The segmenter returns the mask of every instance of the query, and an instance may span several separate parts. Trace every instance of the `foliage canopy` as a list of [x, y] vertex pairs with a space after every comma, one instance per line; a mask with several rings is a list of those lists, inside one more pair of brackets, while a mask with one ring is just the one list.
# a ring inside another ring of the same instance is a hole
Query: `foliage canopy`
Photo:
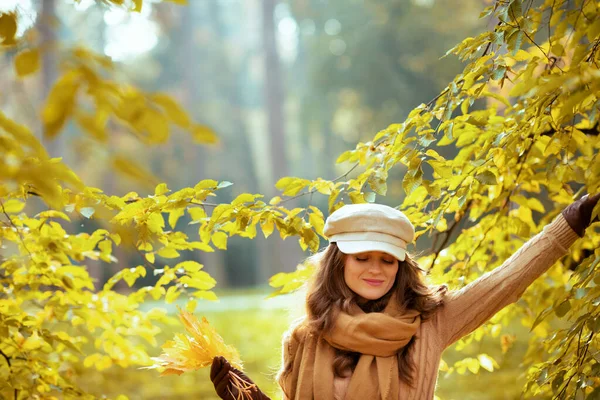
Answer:
[[[600, 63], [600, 1], [586, 0], [563, 2], [547, 0], [535, 8], [532, 1], [496, 1], [481, 14], [498, 22], [493, 29], [466, 39], [449, 51], [465, 62], [465, 67], [431, 103], [418, 105], [404, 121], [383, 129], [370, 140], [339, 156], [336, 162], [347, 165], [347, 173], [335, 179], [287, 177], [276, 183], [281, 195], [266, 200], [261, 194], [240, 193], [231, 203], [213, 204], [208, 199], [232, 183], [205, 178], [194, 186], [174, 191], [158, 181], [153, 194], [144, 197], [132, 192], [120, 197], [86, 185], [59, 159], [51, 158], [31, 130], [0, 112], [0, 244], [0, 394], [6, 398], [91, 397], [72, 380], [76, 364], [101, 370], [112, 366], [149, 366], [152, 360], [137, 338], [156, 346], [157, 324], [170, 319], [160, 308], [142, 312], [140, 305], [148, 299], [170, 302], [188, 295], [187, 310], [194, 311], [197, 299], [214, 299], [215, 281], [198, 262], [178, 260], [182, 251], [225, 249], [230, 236], [256, 237], [259, 227], [266, 238], [277, 230], [282, 238], [297, 237], [302, 249], [319, 250], [325, 215], [315, 206], [288, 209], [289, 200], [308, 194], [328, 196], [328, 213], [340, 207], [344, 201], [371, 202], [385, 195], [391, 168], [406, 168], [402, 183], [406, 196], [399, 206], [415, 224], [417, 237], [426, 234], [436, 237], [432, 253], [419, 259], [433, 280], [460, 287], [501, 263], [583, 191], [600, 191], [599, 125]], [[529, 379], [524, 393], [562, 398], [596, 398], [600, 392], [600, 363], [597, 358], [600, 323], [600, 236], [592, 227], [560, 263], [532, 285], [517, 304], [499, 313], [487, 324], [457, 344], [458, 349], [487, 335], [499, 336], [504, 350], [510, 346], [510, 337], [501, 331], [508, 321], [518, 318], [532, 330], [528, 352], [523, 359]], [[77, 47], [64, 55], [63, 69], [46, 100], [41, 116], [45, 137], [57, 137], [70, 119], [99, 144], [106, 143], [110, 124], [117, 124], [148, 145], [165, 142], [174, 126], [189, 131], [200, 144], [217, 141], [208, 127], [195, 123], [175, 100], [163, 93], [148, 93], [110, 78], [117, 66], [105, 57]], [[12, 54], [16, 75], [22, 80], [39, 71], [41, 49], [27, 36], [18, 39], [16, 13], [0, 14], [0, 36], [5, 51]], [[90, 260], [114, 263], [117, 246], [133, 246], [145, 257], [143, 264], [120, 270], [103, 288], [96, 288], [85, 267]], [[497, 362], [484, 354], [443, 367], [448, 374], [493, 370]], [[270, 281], [280, 295], [297, 289], [311, 273], [304, 265], [292, 274], [276, 274]], [[160, 279], [154, 284], [123, 295], [112, 287], [121, 280], [130, 286], [150, 271]], [[143, 167], [124, 155], [115, 155], [113, 166], [135, 176], [146, 177]], [[91, 233], [74, 233], [68, 222], [75, 218], [93, 218], [104, 225]], [[197, 237], [190, 238], [180, 230], [179, 219], [186, 214], [197, 228]], [[40, 198], [46, 209], [31, 216], [26, 210]], [[449, 160], [441, 154], [446, 145], [458, 149], [458, 156]], [[154, 267], [157, 257], [171, 262], [163, 268]], [[132, 1], [132, 12], [141, 11], [142, 0]], [[111, 0], [113, 7], [123, 6], [123, 1]]]

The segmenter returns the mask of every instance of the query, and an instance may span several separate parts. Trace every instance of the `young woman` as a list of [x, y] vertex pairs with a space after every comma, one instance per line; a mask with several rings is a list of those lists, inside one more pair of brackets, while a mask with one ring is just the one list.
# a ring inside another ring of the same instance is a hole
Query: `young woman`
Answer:
[[[516, 301], [530, 284], [565, 254], [578, 236], [583, 237], [585, 230], [590, 224], [592, 210], [600, 198], [600, 193], [590, 197], [586, 195], [565, 208], [555, 219], [500, 266], [458, 291], [449, 292], [445, 286], [431, 287], [423, 283], [423, 271], [406, 252], [406, 245], [414, 240], [414, 227], [403, 213], [391, 207], [373, 204], [347, 205], [332, 213], [326, 222], [324, 232], [331, 244], [319, 255], [319, 266], [308, 292], [306, 303], [307, 315], [283, 337], [283, 364], [277, 378], [286, 399], [353, 399], [364, 400], [433, 399], [441, 355], [446, 348], [484, 323], [504, 307]], [[221, 356], [212, 361], [211, 378], [221, 399], [233, 400], [239, 396], [230, 379], [231, 365]], [[257, 389], [252, 391], [252, 398], [264, 400], [269, 398]], [[246, 382], [253, 383], [245, 374], [235, 370]]]

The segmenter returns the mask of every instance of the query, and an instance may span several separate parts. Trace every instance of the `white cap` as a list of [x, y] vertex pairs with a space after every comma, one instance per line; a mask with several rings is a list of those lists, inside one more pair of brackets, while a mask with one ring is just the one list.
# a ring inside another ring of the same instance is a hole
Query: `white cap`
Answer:
[[335, 242], [342, 253], [353, 254], [371, 251], [380, 251], [392, 255], [400, 261], [405, 261], [407, 244], [414, 240], [415, 231], [413, 226], [405, 214], [394, 208], [385, 205], [368, 203], [361, 204], [348, 204], [335, 211], [327, 218], [324, 229], [324, 234], [331, 243]]

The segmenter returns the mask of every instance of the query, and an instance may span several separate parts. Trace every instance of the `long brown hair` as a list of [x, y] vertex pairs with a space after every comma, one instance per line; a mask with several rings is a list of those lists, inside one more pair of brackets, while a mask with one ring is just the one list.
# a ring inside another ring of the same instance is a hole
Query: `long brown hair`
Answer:
[[[348, 312], [353, 304], [357, 304], [366, 312], [381, 312], [385, 308], [394, 292], [401, 308], [420, 311], [422, 320], [428, 319], [443, 303], [447, 289], [446, 285], [436, 286], [429, 286], [424, 283], [423, 277], [425, 271], [407, 253], [405, 261], [399, 261], [399, 266], [395, 281], [391, 289], [382, 297], [375, 300], [359, 303], [360, 297], [356, 294], [346, 285], [344, 277], [344, 268], [346, 255], [340, 251], [335, 243], [331, 243], [325, 250], [316, 255], [317, 270], [308, 288], [306, 304], [307, 322], [312, 331], [318, 335], [331, 329], [337, 316], [337, 310]], [[413, 375], [416, 368], [409, 356], [410, 351], [414, 344], [414, 336], [407, 345], [398, 352], [399, 378], [411, 386], [414, 382]], [[361, 353], [349, 352], [335, 349], [335, 355], [333, 365], [335, 375], [341, 377], [354, 370]]]

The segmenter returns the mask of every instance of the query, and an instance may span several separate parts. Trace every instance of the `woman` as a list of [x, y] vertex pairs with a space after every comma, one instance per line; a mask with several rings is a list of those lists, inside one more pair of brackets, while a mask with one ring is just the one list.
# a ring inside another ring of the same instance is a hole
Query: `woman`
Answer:
[[[600, 193], [591, 197], [587, 195], [568, 206], [555, 219], [500, 266], [458, 291], [448, 292], [445, 286], [429, 287], [422, 282], [423, 272], [406, 252], [406, 245], [414, 240], [414, 227], [403, 213], [391, 207], [373, 204], [347, 205], [332, 213], [327, 220], [324, 233], [331, 243], [319, 257], [319, 266], [307, 296], [307, 316], [288, 331], [283, 340], [283, 363], [278, 379], [286, 399], [383, 399], [433, 399], [441, 354], [446, 348], [484, 323], [504, 307], [516, 301], [528, 286], [559, 259], [590, 224], [592, 210], [600, 198]], [[236, 399], [238, 394], [231, 384], [229, 372], [233, 368], [223, 357], [216, 357], [210, 373], [217, 393], [223, 399]], [[259, 389], [252, 390], [252, 399], [269, 399]], [[235, 370], [244, 380], [253, 383], [248, 377]]]

